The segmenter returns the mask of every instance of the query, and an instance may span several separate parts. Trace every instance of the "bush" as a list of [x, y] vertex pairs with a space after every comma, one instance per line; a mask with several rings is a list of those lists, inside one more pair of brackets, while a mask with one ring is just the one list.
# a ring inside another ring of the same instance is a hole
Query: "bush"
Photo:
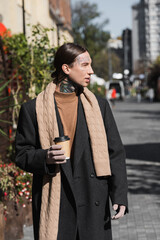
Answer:
[[[49, 40], [47, 33], [54, 30], [52, 29], [46, 29], [39, 25], [37, 25], [32, 27], [32, 32], [31, 37], [27, 38], [22, 34], [18, 34], [11, 36], [6, 35], [3, 39], [3, 54], [5, 54], [6, 63], [8, 67], [8, 74], [4, 78], [1, 73], [0, 84], [0, 96], [2, 97], [0, 101], [0, 123], [4, 122], [0, 127], [0, 134], [8, 140], [8, 150], [0, 156], [0, 201], [5, 205], [8, 200], [14, 200], [12, 201], [23, 203], [24, 200], [31, 201], [31, 196], [32, 174], [23, 171], [16, 167], [14, 162], [15, 156], [14, 145], [16, 128], [19, 115], [20, 105], [26, 100], [34, 98], [38, 93], [42, 91], [51, 80], [51, 72], [54, 71], [53, 66], [54, 54], [56, 48], [51, 46]], [[8, 134], [4, 128], [4, 123], [8, 124]], [[7, 112], [9, 119], [5, 119], [4, 112]], [[7, 100], [7, 106], [6, 103], [6, 98]]]

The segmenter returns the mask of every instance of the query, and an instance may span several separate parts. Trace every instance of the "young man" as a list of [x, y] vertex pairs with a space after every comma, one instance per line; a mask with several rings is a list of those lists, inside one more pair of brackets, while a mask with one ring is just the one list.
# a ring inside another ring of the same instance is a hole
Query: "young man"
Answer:
[[[36, 240], [91, 240], [111, 240], [111, 219], [109, 207], [109, 197], [111, 200], [113, 207], [117, 212], [112, 218], [117, 219], [123, 217], [127, 209], [127, 183], [125, 161], [125, 152], [111, 111], [108, 102], [104, 99], [97, 97], [87, 89], [93, 71], [91, 65], [91, 59], [87, 50], [80, 46], [73, 43], [68, 43], [61, 46], [58, 50], [55, 57], [54, 64], [56, 71], [52, 74], [53, 80], [37, 98], [22, 105], [19, 118], [16, 141], [16, 162], [19, 167], [25, 170], [33, 173], [33, 213], [34, 235]], [[65, 152], [61, 149], [61, 145], [55, 145], [53, 141], [55, 137], [63, 136], [68, 135], [70, 139], [70, 159], [66, 160]]]

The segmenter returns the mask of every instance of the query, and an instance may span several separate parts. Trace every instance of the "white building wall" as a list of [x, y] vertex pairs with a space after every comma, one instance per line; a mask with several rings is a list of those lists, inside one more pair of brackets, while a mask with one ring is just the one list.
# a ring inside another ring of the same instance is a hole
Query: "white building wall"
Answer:
[[160, 54], [160, 15], [160, 5], [158, 5], [158, 3], [160, 4], [160, 0], [146, 0], [146, 1], [148, 4], [148, 10], [147, 8], [145, 12], [146, 30], [146, 54], [148, 58], [152, 61], [154, 61]]
[[9, 0], [11, 1], [5, 0], [1, 0], [0, 3], [0, 14], [1, 14], [3, 19], [2, 21], [6, 27], [10, 29], [13, 33], [18, 33], [22, 32], [22, 12], [17, 0]]
[[[57, 30], [56, 23], [51, 17], [49, 11], [49, 1], [47, 0], [25, 0], [25, 12], [26, 30], [26, 34], [28, 37], [31, 33], [31, 27], [27, 26], [28, 24], [33, 25], [40, 24], [44, 27], [50, 28], [54, 28], [55, 30], [54, 31], [49, 33], [49, 35], [50, 41], [52, 45], [57, 46]], [[10, 29], [12, 34], [15, 34], [23, 32], [23, 25], [22, 4], [22, 0], [0, 0], [0, 14], [2, 15], [3, 19], [3, 24], [9, 29]], [[62, 44], [66, 41], [70, 41], [73, 42], [73, 38], [69, 32], [67, 30], [63, 31], [61, 29], [60, 37], [63, 36], [60, 40], [60, 44]]]
[[[147, 62], [151, 61], [155, 61], [155, 60], [160, 54], [160, 0], [139, 0], [139, 3], [145, 1], [146, 5], [143, 10], [144, 10], [144, 26], [139, 24], [141, 21], [141, 24], [143, 20], [142, 17], [140, 21], [138, 14], [142, 10], [141, 6], [143, 5], [139, 4], [139, 10], [137, 6], [137, 9], [133, 7], [132, 8], [132, 36], [133, 64], [135, 68], [135, 64], [138, 60], [142, 60], [145, 58]], [[144, 43], [145, 45], [146, 52], [145, 52], [142, 57], [141, 51]], [[143, 33], [144, 35], [144, 40], [142, 37]], [[145, 31], [143, 31], [144, 29], [143, 29], [145, 25]]]

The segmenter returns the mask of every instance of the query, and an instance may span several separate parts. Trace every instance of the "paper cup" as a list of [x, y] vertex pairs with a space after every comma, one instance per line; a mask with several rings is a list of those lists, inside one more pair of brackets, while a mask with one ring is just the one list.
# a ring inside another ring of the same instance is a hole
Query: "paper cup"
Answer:
[[66, 159], [70, 159], [70, 138], [67, 136], [63, 136], [61, 137], [55, 138], [54, 141], [56, 145], [61, 145], [62, 146], [62, 150], [65, 150], [65, 153]]

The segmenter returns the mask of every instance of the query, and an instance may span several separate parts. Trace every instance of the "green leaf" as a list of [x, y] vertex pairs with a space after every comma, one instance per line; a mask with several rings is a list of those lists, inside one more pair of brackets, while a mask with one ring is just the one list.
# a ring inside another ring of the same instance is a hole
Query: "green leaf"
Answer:
[[3, 110], [0, 111], [0, 115], [1, 114], [5, 112], [7, 111], [3, 109]]
[[10, 121], [0, 119], [0, 122], [11, 124], [13, 123]]
[[5, 84], [0, 87], [0, 92], [3, 91], [8, 84], [10, 82], [11, 82], [12, 79], [9, 80], [5, 83], [3, 83]]
[[3, 109], [7, 109], [13, 107], [19, 106], [21, 104], [10, 104], [12, 105], [9, 105], [5, 106], [7, 105], [3, 106]]
[[0, 98], [0, 102], [5, 100], [11, 98], [11, 96], [6, 96], [8, 97], [5, 97], [1, 99]]
[[9, 139], [7, 134], [1, 129], [0, 130], [0, 134], [8, 139]]

